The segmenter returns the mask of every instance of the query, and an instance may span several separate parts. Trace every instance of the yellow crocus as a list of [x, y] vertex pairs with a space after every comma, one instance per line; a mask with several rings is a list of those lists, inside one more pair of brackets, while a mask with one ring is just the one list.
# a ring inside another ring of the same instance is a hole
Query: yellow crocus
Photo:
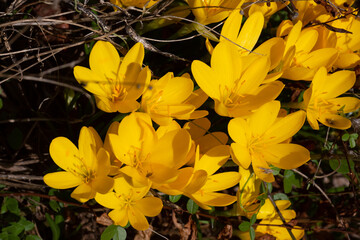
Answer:
[[115, 225], [119, 225], [125, 227], [129, 222], [132, 227], [138, 230], [145, 230], [149, 228], [149, 224], [145, 216], [151, 217], [155, 217], [161, 212], [163, 205], [161, 199], [151, 196], [146, 196], [149, 190], [149, 186], [138, 187], [134, 187], [126, 180], [126, 176], [120, 175], [115, 178], [114, 185], [114, 190], [106, 194], [96, 194], [95, 200], [100, 204], [110, 209], [114, 209], [108, 214], [113, 221]]
[[285, 40], [286, 42], [283, 60], [276, 70], [278, 71], [282, 71], [282, 77], [291, 80], [306, 80], [311, 81], [319, 67], [325, 67], [328, 71], [331, 69], [338, 57], [339, 52], [336, 48], [332, 47], [321, 48], [315, 49], [315, 47], [319, 38], [319, 34], [317, 30], [313, 28], [302, 29], [303, 24], [299, 20], [294, 26], [290, 20], [284, 20], [277, 29], [277, 37], [286, 36]]
[[122, 60], [115, 48], [110, 42], [98, 41], [94, 46], [90, 54], [89, 62], [90, 64], [90, 69], [80, 66], [74, 66], [74, 74], [76, 79], [79, 83], [83, 84], [85, 89], [94, 94], [98, 108], [106, 112], [116, 112], [127, 113], [137, 110], [141, 105], [136, 101], [141, 95], [144, 92], [150, 81], [151, 73], [148, 67], [142, 68], [142, 63], [144, 56], [144, 48], [142, 44], [138, 43], [133, 46]]
[[328, 75], [327, 71], [324, 67], [319, 69], [315, 75], [310, 88], [305, 91], [303, 96], [304, 100], [299, 107], [306, 110], [308, 122], [313, 129], [318, 130], [319, 126], [318, 121], [326, 126], [338, 129], [346, 129], [351, 127], [351, 121], [348, 119], [338, 114], [342, 114], [352, 112], [358, 110], [360, 106], [360, 99], [353, 97], [337, 97], [352, 88], [356, 80], [355, 72], [346, 70], [336, 72]]
[[149, 181], [161, 184], [174, 181], [177, 175], [177, 170], [185, 164], [188, 160], [187, 156], [191, 148], [191, 137], [185, 129], [177, 129], [173, 131], [168, 131], [159, 137], [153, 128], [151, 119], [148, 114], [144, 113], [134, 112], [123, 119], [120, 123], [116, 134], [109, 134], [109, 138], [110, 144], [117, 159], [126, 165], [120, 170], [124, 173], [131, 176], [137, 183], [146, 185]]
[[[143, 94], [141, 102], [141, 111], [148, 113], [154, 122], [160, 125], [169, 125], [173, 119], [189, 119], [200, 118], [205, 116], [209, 113], [205, 110], [199, 111], [195, 111], [197, 107], [199, 107], [207, 100], [207, 95], [201, 91], [193, 92], [194, 85], [189, 76], [185, 75], [181, 77], [174, 77], [173, 73], [169, 72], [158, 80], [152, 80], [147, 91]], [[198, 101], [198, 103], [194, 102]]]
[[268, 57], [259, 55], [255, 55], [250, 58], [243, 59], [238, 51], [238, 47], [230, 44], [220, 42], [215, 48], [211, 57], [211, 67], [202, 62], [197, 60], [193, 61], [191, 68], [195, 79], [202, 90], [215, 101], [215, 111], [222, 116], [237, 117], [249, 115], [253, 111], [257, 109], [264, 104], [275, 99], [279, 95], [285, 85], [279, 81], [275, 81], [265, 84], [263, 82], [267, 75], [271, 65]]
[[230, 137], [235, 141], [231, 145], [231, 155], [234, 162], [247, 170], [252, 163], [252, 167], [257, 177], [267, 182], [274, 182], [274, 177], [270, 168], [269, 163], [279, 168], [286, 169], [291, 169], [299, 167], [310, 159], [310, 154], [308, 150], [300, 145], [283, 142], [290, 138], [303, 126], [306, 115], [304, 111], [299, 111], [290, 114], [282, 118], [278, 118], [278, 114], [280, 109], [280, 102], [274, 101], [264, 105], [261, 108], [245, 119], [241, 118], [236, 118], [229, 121], [228, 130]]
[[194, 167], [188, 167], [180, 169], [176, 181], [168, 184], [158, 185], [154, 185], [154, 187], [163, 192], [172, 195], [176, 195], [183, 194], [195, 201], [202, 209], [210, 210], [212, 206], [227, 206], [236, 201], [236, 196], [231, 195], [219, 192], [229, 188], [237, 184], [240, 179], [240, 173], [231, 171], [220, 173], [216, 173], [219, 169], [229, 158], [229, 147], [224, 145], [220, 145], [214, 147], [208, 151], [200, 158], [200, 153], [199, 146], [197, 147]]
[[71, 197], [81, 202], [85, 202], [90, 199], [94, 198], [97, 192], [105, 194], [113, 188], [113, 179], [108, 176], [110, 169], [110, 160], [108, 152], [102, 147], [102, 142], [96, 131], [92, 128], [83, 127], [80, 133], [78, 145], [78, 148], [68, 139], [64, 137], [58, 137], [53, 140], [50, 145], [50, 155], [56, 164], [65, 171], [61, 171], [47, 174], [44, 177], [44, 182], [51, 187], [59, 189], [64, 189], [76, 187], [76, 189], [71, 193]]

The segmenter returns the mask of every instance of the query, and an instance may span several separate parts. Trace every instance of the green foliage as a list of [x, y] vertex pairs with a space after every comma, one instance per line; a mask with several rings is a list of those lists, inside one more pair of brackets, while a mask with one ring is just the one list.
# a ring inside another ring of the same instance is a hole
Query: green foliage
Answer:
[[[342, 174], [346, 174], [350, 172], [349, 165], [346, 159], [330, 159], [329, 162], [329, 164], [332, 169], [333, 170], [338, 172]], [[353, 160], [349, 159], [350, 166], [353, 171], [355, 170], [354, 168], [354, 164]]]
[[188, 213], [194, 214], [198, 211], [199, 207], [192, 199], [189, 199], [187, 202], [187, 206], [186, 204], [187, 210], [190, 212]]
[[297, 175], [296, 176], [292, 170], [285, 170], [284, 173], [284, 182], [283, 180], [284, 192], [286, 193], [290, 193], [292, 189], [293, 186], [300, 187], [301, 187], [301, 180]]
[[356, 139], [357, 140], [359, 136], [357, 133], [348, 134], [350, 133], [346, 133], [342, 135], [342, 141], [347, 142], [348, 140], [350, 148], [355, 148], [357, 145]]
[[179, 201], [182, 195], [178, 195], [172, 196], [174, 195], [169, 195], [169, 200], [173, 203], [175, 203]]
[[120, 226], [116, 225], [111, 225], [107, 227], [101, 235], [101, 240], [125, 240], [127, 236], [126, 230]]

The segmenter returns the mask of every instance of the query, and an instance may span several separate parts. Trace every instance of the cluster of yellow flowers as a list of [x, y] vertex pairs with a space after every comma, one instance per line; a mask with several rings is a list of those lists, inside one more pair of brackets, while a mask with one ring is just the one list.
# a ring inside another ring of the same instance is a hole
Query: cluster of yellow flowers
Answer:
[[[51, 142], [50, 154], [56, 164], [64, 170], [45, 175], [44, 180], [49, 186], [60, 189], [76, 187], [71, 196], [83, 203], [93, 198], [100, 204], [112, 210], [109, 214], [115, 224], [124, 226], [130, 223], [135, 229], [144, 230], [150, 227], [145, 216], [153, 217], [159, 214], [163, 206], [162, 201], [151, 189], [170, 195], [186, 195], [204, 209], [235, 204], [235, 214], [250, 218], [254, 213], [261, 222], [256, 228], [256, 236], [268, 234], [284, 240], [289, 238], [280, 218], [268, 198], [262, 205], [258, 199], [261, 181], [274, 182], [271, 166], [283, 169], [295, 169], [310, 160], [310, 151], [299, 145], [291, 143], [291, 139], [302, 127], [306, 119], [313, 129], [319, 129], [319, 122], [328, 127], [343, 129], [351, 128], [351, 122], [344, 114], [359, 110], [360, 100], [353, 97], [338, 97], [353, 87], [356, 77], [353, 70], [348, 70], [360, 64], [360, 20], [349, 14], [337, 19], [321, 5], [308, 1], [298, 1], [292, 2], [299, 13], [293, 21], [284, 20], [277, 29], [276, 37], [269, 39], [258, 46], [257, 42], [269, 17], [289, 3], [278, 1], [255, 4], [250, 1], [198, 0], [187, 0], [196, 20], [204, 25], [225, 20], [218, 43], [214, 48], [208, 40], [206, 44], [211, 56], [210, 66], [198, 60], [192, 61], [191, 70], [195, 81], [200, 88], [194, 91], [194, 82], [188, 74], [176, 77], [170, 72], [157, 80], [151, 80], [151, 71], [147, 66], [143, 68], [144, 46], [137, 42], [122, 59], [113, 45], [109, 42], [99, 41], [94, 45], [89, 58], [90, 69], [79, 66], [74, 67], [74, 75], [78, 82], [85, 83], [85, 89], [94, 94], [98, 108], [106, 112], [130, 113], [120, 122], [111, 123], [104, 142], [92, 127], [82, 127], [77, 147], [65, 137], [58, 137]], [[302, 103], [292, 103], [290, 107], [301, 109], [287, 115], [282, 111], [280, 102], [275, 100], [286, 86], [280, 79], [311, 81], [311, 86], [304, 92]], [[228, 145], [228, 134], [221, 132], [208, 133], [211, 123], [206, 117], [207, 110], [197, 110], [210, 96], [214, 101], [217, 115], [231, 118], [227, 129], [232, 142]], [[291, 205], [288, 200], [279, 200], [275, 202], [287, 222], [296, 217], [295, 211], [286, 209]], [[149, 7], [157, 1], [144, 5], [148, 1], [111, 1], [122, 6]], [[230, 159], [239, 166], [239, 171], [217, 171]], [[221, 191], [231, 188], [239, 183], [237, 197]], [[299, 228], [293, 228], [292, 233], [299, 240], [305, 232]], [[353, 3], [334, 1], [341, 9]], [[182, 127], [174, 120], [190, 120]], [[249, 239], [249, 233], [239, 233], [239, 237]], [[248, 16], [242, 27], [243, 17], [242, 12]], [[156, 130], [153, 126], [153, 122], [159, 125]], [[348, 6], [347, 11], [355, 11]], [[315, 22], [327, 24], [311, 24]]]

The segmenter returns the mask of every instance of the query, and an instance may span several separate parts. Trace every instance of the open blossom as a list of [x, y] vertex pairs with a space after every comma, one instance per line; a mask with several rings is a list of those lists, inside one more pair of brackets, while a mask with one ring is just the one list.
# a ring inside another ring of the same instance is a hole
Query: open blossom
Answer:
[[94, 198], [97, 192], [105, 194], [111, 190], [113, 186], [113, 179], [108, 176], [110, 169], [110, 161], [108, 152], [102, 147], [102, 142], [96, 131], [92, 128], [82, 127], [79, 138], [78, 148], [68, 139], [64, 137], [58, 137], [53, 140], [50, 145], [50, 155], [56, 164], [65, 171], [56, 172], [47, 174], [44, 177], [44, 182], [51, 187], [59, 189], [64, 189], [76, 187], [76, 189], [72, 192], [71, 197], [81, 202], [85, 202], [90, 199]]
[[178, 170], [179, 173], [176, 181], [166, 184], [155, 186], [156, 188], [165, 193], [172, 195], [176, 195], [183, 194], [195, 201], [201, 208], [211, 210], [210, 206], [227, 206], [236, 201], [236, 197], [225, 193], [218, 192], [229, 188], [237, 184], [240, 179], [240, 174], [237, 172], [227, 171], [229, 172], [216, 173], [219, 169], [229, 158], [229, 147], [224, 145], [218, 145], [209, 150], [201, 158], [199, 147], [197, 147], [195, 159], [194, 167], [190, 167], [182, 168]]
[[158, 80], [152, 80], [147, 91], [143, 94], [141, 102], [141, 110], [149, 114], [153, 121], [154, 121], [160, 125], [169, 125], [173, 119], [194, 119], [206, 116], [208, 112], [204, 110], [196, 111], [196, 108], [200, 107], [206, 100], [209, 97], [200, 89], [194, 92], [193, 91], [194, 86], [192, 81], [189, 76], [174, 77], [173, 73], [169, 72]]
[[163, 206], [161, 199], [151, 196], [146, 196], [149, 190], [149, 186], [137, 187], [132, 186], [126, 179], [124, 175], [120, 175], [115, 178], [114, 187], [114, 191], [109, 192], [105, 194], [97, 194], [95, 199], [98, 203], [110, 209], [114, 209], [107, 215], [114, 221], [114, 224], [124, 227], [130, 222], [132, 227], [138, 230], [145, 230], [149, 228], [149, 224], [145, 216], [154, 217], [160, 213]]
[[[262, 219], [256, 227], [255, 230], [256, 237], [260, 237], [267, 234], [276, 238], [280, 240], [286, 240], [291, 239], [287, 229], [283, 225], [283, 223], [280, 217], [277, 213], [273, 205], [270, 200], [271, 199], [266, 199], [264, 205], [260, 207], [260, 208], [257, 214], [257, 219]], [[288, 200], [278, 200], [274, 202], [287, 223], [288, 222], [296, 217], [296, 214], [294, 210], [287, 209], [292, 203]], [[292, 234], [294, 235], [295, 239], [300, 240], [304, 235], [304, 229], [297, 226], [294, 226], [291, 230]], [[251, 240], [249, 232], [238, 232], [236, 235], [240, 237], [243, 240]]]
[[282, 118], [278, 118], [278, 114], [280, 109], [280, 102], [274, 101], [266, 104], [247, 118], [236, 118], [229, 121], [228, 130], [230, 136], [235, 142], [231, 144], [231, 154], [234, 162], [246, 169], [251, 165], [256, 175], [261, 179], [267, 182], [274, 182], [274, 177], [270, 168], [269, 163], [279, 168], [286, 169], [291, 169], [299, 167], [310, 159], [310, 154], [308, 150], [300, 145], [284, 142], [294, 135], [303, 126], [306, 115], [304, 111], [299, 111], [290, 114]]
[[117, 112], [126, 113], [134, 111], [138, 109], [140, 105], [136, 100], [140, 97], [150, 82], [151, 73], [148, 67], [142, 68], [142, 63], [144, 56], [144, 48], [142, 44], [138, 43], [133, 46], [122, 60], [115, 48], [110, 42], [98, 41], [94, 46], [90, 54], [89, 62], [90, 64], [90, 69], [80, 66], [74, 66], [74, 74], [76, 79], [79, 83], [84, 84], [84, 88], [95, 95], [96, 103], [98, 108], [106, 112]]
[[197, 83], [204, 92], [215, 101], [215, 111], [222, 116], [237, 117], [249, 115], [253, 111], [257, 109], [264, 104], [275, 99], [279, 95], [285, 85], [277, 80], [266, 84], [262, 84], [269, 71], [270, 66], [270, 62], [269, 58], [265, 56], [255, 55], [250, 59], [243, 59], [237, 50], [237, 46], [223, 43], [219, 43], [215, 48], [211, 57], [211, 67], [200, 61], [196, 60], [191, 64], [192, 72]]
[[303, 102], [299, 104], [299, 108], [306, 110], [307, 116], [307, 120], [313, 129], [318, 130], [319, 126], [318, 121], [326, 126], [339, 129], [346, 129], [351, 127], [351, 121], [348, 119], [338, 114], [342, 114], [352, 112], [358, 110], [360, 106], [360, 99], [353, 97], [337, 97], [352, 88], [356, 80], [355, 73], [352, 71], [345, 70], [336, 72], [328, 75], [326, 68], [320, 68], [315, 75], [310, 88], [305, 91], [303, 96], [304, 100]]
[[331, 69], [338, 57], [339, 53], [337, 49], [333, 47], [328, 47], [316, 48], [317, 41], [321, 41], [318, 31], [314, 28], [308, 28], [302, 29], [303, 25], [301, 21], [298, 21], [295, 25], [289, 20], [284, 20], [277, 29], [277, 37], [287, 36], [285, 39], [286, 43], [283, 60], [276, 71], [283, 71], [282, 77], [291, 80], [306, 80], [311, 81], [313, 78], [317, 70], [321, 67], [325, 67], [328, 71]]
[[191, 148], [191, 140], [190, 136], [185, 129], [178, 129], [167, 132], [160, 136], [154, 130], [151, 119], [148, 114], [135, 112], [123, 119], [120, 123], [116, 134], [109, 134], [109, 140], [112, 148], [117, 159], [127, 166], [121, 168], [122, 172], [128, 175], [141, 185], [142, 184], [147, 185], [153, 182], [162, 184], [175, 180], [177, 174], [177, 170], [185, 164], [188, 160], [187, 156]]

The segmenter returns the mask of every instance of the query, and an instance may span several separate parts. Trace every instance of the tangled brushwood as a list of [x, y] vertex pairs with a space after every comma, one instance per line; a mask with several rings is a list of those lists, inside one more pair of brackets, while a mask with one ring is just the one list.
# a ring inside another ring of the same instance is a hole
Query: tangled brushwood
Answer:
[[1, 226], [0, 239], [45, 239], [52, 234], [52, 239], [252, 239], [360, 239], [359, 198], [360, 182], [360, 153], [358, 137], [360, 130], [360, 23], [358, 0], [299, 1], [209, 0], [190, 0], [30, 1], [18, 0], [1, 3], [0, 90], [1, 157], [0, 166]]

